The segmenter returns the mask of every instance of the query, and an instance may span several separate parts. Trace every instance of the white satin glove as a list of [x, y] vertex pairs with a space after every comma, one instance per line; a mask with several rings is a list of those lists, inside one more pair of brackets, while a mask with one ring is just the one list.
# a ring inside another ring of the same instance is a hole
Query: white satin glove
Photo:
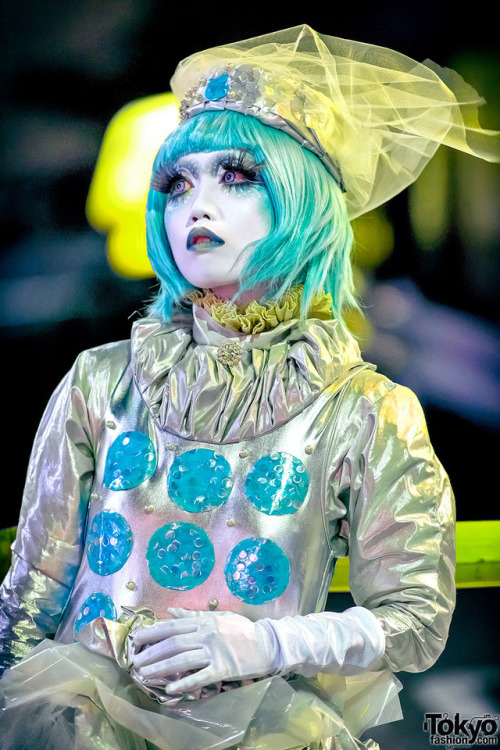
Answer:
[[263, 676], [273, 672], [278, 652], [278, 645], [273, 631], [268, 629], [261, 621], [254, 622], [240, 615], [229, 612], [194, 612], [173, 607], [169, 611], [176, 619], [161, 621], [150, 627], [139, 630], [132, 636], [136, 652], [132, 663], [147, 686], [176, 673], [183, 673], [193, 670], [200, 670], [167, 684], [165, 688], [166, 693], [188, 692], [223, 680], [246, 679]]
[[385, 652], [385, 636], [379, 621], [371, 611], [362, 607], [353, 607], [342, 613], [326, 612], [294, 617], [286, 616], [278, 620], [265, 620], [274, 631], [280, 647], [276, 674], [292, 672], [308, 677], [314, 676], [320, 672], [333, 673], [349, 676], [357, 675], [376, 668]]
[[168, 610], [176, 619], [161, 622], [136, 632], [134, 636], [135, 655], [132, 660], [139, 677], [150, 685], [173, 674], [199, 670], [166, 685], [166, 693], [185, 692], [224, 680], [246, 679], [293, 672], [309, 677], [321, 672], [338, 673], [346, 676], [360, 674], [375, 667], [384, 653], [385, 637], [377, 619], [367, 608], [355, 607], [343, 613], [325, 612], [305, 616], [285, 617], [279, 620], [264, 619], [254, 622], [242, 616], [229, 612], [193, 612], [179, 608]]

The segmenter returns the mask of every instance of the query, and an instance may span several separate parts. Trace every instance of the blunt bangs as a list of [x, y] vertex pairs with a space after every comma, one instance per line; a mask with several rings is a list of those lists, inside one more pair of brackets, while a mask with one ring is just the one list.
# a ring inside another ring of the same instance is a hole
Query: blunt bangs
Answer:
[[248, 149], [254, 153], [255, 141], [253, 125], [256, 119], [239, 113], [217, 112], [213, 111], [203, 113], [184, 122], [165, 140], [160, 149], [153, 170], [155, 172], [166, 164], [173, 164], [180, 158], [190, 153], [208, 152], [238, 148]]

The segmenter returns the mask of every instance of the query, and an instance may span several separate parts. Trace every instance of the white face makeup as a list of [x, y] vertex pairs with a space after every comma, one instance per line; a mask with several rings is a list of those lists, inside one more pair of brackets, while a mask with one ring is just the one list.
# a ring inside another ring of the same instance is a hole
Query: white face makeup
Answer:
[[163, 189], [168, 195], [165, 213], [165, 227], [175, 261], [182, 275], [193, 285], [200, 288], [210, 288], [227, 298], [236, 293], [244, 262], [241, 256], [242, 250], [251, 242], [261, 239], [269, 233], [272, 225], [272, 210], [268, 194], [259, 174], [260, 168], [250, 153], [242, 150], [232, 150], [188, 154], [178, 160], [172, 173], [164, 176], [167, 183]]

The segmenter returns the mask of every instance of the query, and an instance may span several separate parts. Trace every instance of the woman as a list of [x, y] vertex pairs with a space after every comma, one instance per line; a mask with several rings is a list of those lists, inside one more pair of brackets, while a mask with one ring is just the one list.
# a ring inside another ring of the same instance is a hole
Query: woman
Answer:
[[[75, 732], [82, 747], [247, 748], [335, 748], [376, 747], [355, 738], [368, 726], [397, 717], [393, 671], [428, 669], [444, 647], [453, 606], [453, 500], [447, 477], [431, 447], [418, 399], [362, 361], [357, 345], [342, 323], [343, 310], [355, 305], [350, 260], [352, 237], [349, 219], [388, 199], [416, 178], [441, 141], [492, 159], [488, 137], [461, 117], [456, 98], [435, 72], [395, 53], [318, 35], [306, 26], [192, 56], [180, 65], [171, 85], [181, 101], [182, 124], [163, 144], [155, 161], [147, 211], [148, 251], [161, 288], [147, 318], [133, 325], [132, 339], [82, 353], [50, 402], [35, 443], [11, 570], [3, 587], [4, 666], [25, 658], [3, 678], [8, 708], [27, 702], [38, 739], [43, 728], [46, 746], [62, 747]], [[323, 612], [336, 558], [350, 554], [350, 587], [356, 606], [342, 613]], [[6, 711], [11, 748], [30, 740], [22, 709]], [[423, 103], [424, 83], [430, 88], [427, 109]]]

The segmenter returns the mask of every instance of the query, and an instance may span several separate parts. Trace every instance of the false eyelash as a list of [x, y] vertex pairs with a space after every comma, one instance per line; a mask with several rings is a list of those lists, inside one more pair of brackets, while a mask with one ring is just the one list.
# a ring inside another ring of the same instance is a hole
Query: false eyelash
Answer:
[[176, 170], [170, 169], [167, 167], [162, 167], [152, 178], [150, 184], [150, 188], [159, 192], [167, 194], [169, 193], [172, 186], [175, 181], [184, 177]]
[[[219, 167], [226, 170], [232, 170], [240, 172], [251, 182], [261, 182], [260, 173], [266, 162], [255, 163], [251, 155], [245, 151], [238, 151], [237, 154], [231, 154], [227, 156], [220, 162]], [[150, 184], [150, 189], [163, 193], [168, 194], [175, 181], [184, 177], [180, 172], [168, 166], [163, 166], [152, 178]]]
[[247, 151], [240, 151], [236, 154], [232, 154], [224, 158], [221, 162], [219, 167], [227, 171], [237, 171], [244, 175], [250, 182], [261, 182], [260, 172], [265, 165], [265, 162], [255, 163]]

